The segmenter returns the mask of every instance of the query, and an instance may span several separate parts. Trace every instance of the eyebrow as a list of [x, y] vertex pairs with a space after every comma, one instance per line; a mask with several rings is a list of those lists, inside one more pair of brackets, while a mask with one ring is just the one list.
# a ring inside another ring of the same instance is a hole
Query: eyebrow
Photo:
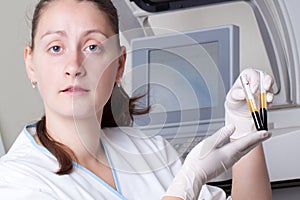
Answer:
[[109, 38], [108, 36], [101, 31], [97, 29], [91, 29], [93, 30], [89, 30], [85, 32], [84, 32], [83, 36], [87, 36], [87, 35], [95, 33], [100, 34], [106, 38], [106, 39]]
[[[56, 35], [65, 36], [67, 35], [65, 31], [57, 30], [59, 31], [48, 31], [45, 33], [40, 37], [41, 39], [47, 36], [52, 35]], [[89, 30], [85, 32], [81, 35], [86, 36], [87, 36], [87, 35], [95, 33], [100, 34], [105, 37], [106, 40], [109, 37], [101, 31], [97, 29], [91, 29], [93, 30]]]
[[67, 35], [65, 31], [57, 30], [59, 31], [48, 31], [41, 36], [40, 39], [41, 39], [49, 35], [57, 35], [66, 36]]

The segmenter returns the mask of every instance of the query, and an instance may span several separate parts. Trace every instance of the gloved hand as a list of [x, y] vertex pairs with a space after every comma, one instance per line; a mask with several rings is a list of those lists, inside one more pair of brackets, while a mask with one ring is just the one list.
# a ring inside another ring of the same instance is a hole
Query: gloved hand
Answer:
[[182, 167], [172, 182], [164, 196], [181, 197], [179, 198], [191, 200], [197, 199], [202, 186], [209, 180], [216, 177], [229, 168], [244, 155], [260, 143], [271, 136], [271, 133], [264, 131], [259, 131], [229, 143], [223, 145], [225, 141], [229, 139], [230, 135], [234, 132], [235, 128], [233, 125], [229, 125], [222, 128], [213, 135], [207, 138], [195, 146], [187, 156]]
[[[237, 139], [246, 135], [252, 132], [256, 131], [255, 125], [252, 118], [251, 113], [247, 104], [246, 97], [240, 78], [238, 78], [228, 93], [226, 98], [225, 105], [225, 124], [232, 124], [236, 126], [236, 131], [232, 134], [231, 139]], [[259, 71], [252, 69], [247, 69], [242, 72], [240, 76], [245, 75], [250, 84], [250, 88], [252, 93], [255, 98], [255, 102], [259, 110], [259, 88], [260, 80]], [[273, 100], [273, 94], [269, 92], [273, 84], [273, 78], [269, 75], [265, 74], [263, 81], [264, 89], [267, 91], [266, 95], [267, 103], [271, 103]]]

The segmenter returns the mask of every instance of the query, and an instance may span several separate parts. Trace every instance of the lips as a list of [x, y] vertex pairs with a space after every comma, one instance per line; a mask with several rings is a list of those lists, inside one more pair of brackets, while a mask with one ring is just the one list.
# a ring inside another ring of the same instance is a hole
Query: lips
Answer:
[[78, 86], [70, 86], [60, 91], [61, 92], [88, 92], [89, 90], [83, 88]]

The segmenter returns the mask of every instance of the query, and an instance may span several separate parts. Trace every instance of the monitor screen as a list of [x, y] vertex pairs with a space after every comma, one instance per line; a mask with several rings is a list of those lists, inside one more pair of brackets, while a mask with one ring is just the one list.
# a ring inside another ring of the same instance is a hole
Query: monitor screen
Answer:
[[142, 105], [146, 106], [151, 105], [151, 110], [149, 114], [135, 117], [134, 121], [136, 126], [145, 127], [160, 127], [179, 126], [183, 124], [195, 123], [196, 124], [203, 123], [207, 125], [215, 121], [224, 121], [224, 102], [227, 93], [239, 73], [239, 36], [238, 27], [232, 25], [224, 26], [198, 30], [187, 32], [179, 32], [170, 34], [136, 39], [132, 41], [132, 84], [133, 96], [137, 96], [147, 94], [141, 100]]
[[[218, 79], [213, 78], [217, 76], [217, 74], [210, 74], [216, 72], [210, 69], [214, 68], [218, 61], [217, 59], [218, 55], [218, 42], [209, 42], [201, 45], [206, 50], [201, 52], [197, 51], [190, 51], [193, 49], [197, 50], [197, 46], [192, 46], [192, 45], [162, 49], [150, 50], [149, 53], [149, 78], [148, 80], [151, 85], [149, 98], [151, 98], [150, 102], [152, 102], [153, 106], [152, 112], [161, 112], [155, 105], [157, 101], [165, 110], [167, 112], [182, 110], [188, 110], [192, 109], [214, 107], [218, 105], [218, 90], [220, 87]], [[206, 73], [210, 75], [205, 78], [203, 77]], [[197, 60], [201, 61], [201, 63], [197, 63]], [[209, 53], [209, 58], [207, 54], [207, 53]]]

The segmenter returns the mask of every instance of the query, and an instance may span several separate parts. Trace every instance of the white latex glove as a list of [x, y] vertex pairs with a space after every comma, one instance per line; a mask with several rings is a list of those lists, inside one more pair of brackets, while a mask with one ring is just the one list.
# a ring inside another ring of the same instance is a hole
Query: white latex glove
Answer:
[[[232, 124], [236, 126], [236, 131], [232, 134], [231, 139], [237, 139], [246, 135], [252, 132], [255, 132], [256, 130], [251, 113], [247, 104], [246, 97], [242, 84], [239, 76], [228, 93], [226, 98], [225, 105], [225, 124]], [[258, 110], [259, 108], [259, 90], [260, 78], [258, 70], [251, 69], [247, 69], [242, 72], [240, 76], [245, 75], [250, 84], [250, 88], [252, 93], [255, 98], [255, 100]], [[271, 103], [273, 100], [273, 95], [270, 91], [273, 84], [273, 80], [271, 76], [267, 74], [265, 74], [263, 82], [264, 88], [266, 92], [267, 103]]]
[[271, 136], [271, 133], [264, 131], [259, 131], [229, 143], [223, 145], [229, 138], [236, 128], [232, 125], [229, 125], [222, 128], [213, 135], [204, 140], [195, 146], [187, 156], [182, 167], [172, 182], [164, 196], [168, 196], [177, 197], [190, 200], [199, 198], [198, 197], [202, 186], [209, 180], [219, 175], [228, 169], [243, 156], [260, 143]]

